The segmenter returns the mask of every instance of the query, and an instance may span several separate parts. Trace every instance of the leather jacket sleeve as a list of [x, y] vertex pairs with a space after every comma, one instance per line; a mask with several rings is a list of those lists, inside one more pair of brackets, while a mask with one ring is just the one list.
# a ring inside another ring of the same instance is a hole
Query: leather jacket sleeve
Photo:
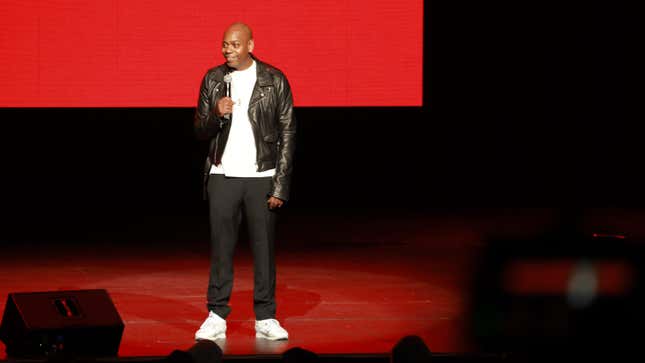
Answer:
[[194, 129], [198, 139], [206, 140], [215, 136], [220, 130], [221, 120], [214, 114], [215, 100], [215, 96], [217, 93], [217, 89], [216, 82], [212, 78], [212, 74], [210, 71], [205, 74], [200, 87], [198, 102], [194, 118]]
[[283, 75], [277, 85], [278, 89], [278, 103], [277, 108], [279, 117], [278, 124], [279, 132], [277, 162], [276, 163], [276, 171], [273, 180], [272, 196], [276, 197], [282, 200], [288, 200], [290, 191], [294, 155], [295, 149], [296, 121], [293, 109], [293, 101], [290, 86], [286, 78]]

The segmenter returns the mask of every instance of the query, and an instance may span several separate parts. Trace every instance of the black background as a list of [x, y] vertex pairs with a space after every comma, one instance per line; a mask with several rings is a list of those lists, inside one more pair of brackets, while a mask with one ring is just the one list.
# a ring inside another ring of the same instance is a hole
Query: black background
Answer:
[[[641, 131], [642, 58], [638, 58], [642, 29], [634, 9], [615, 1], [574, 3], [542, 1], [532, 2], [426, 1], [424, 40], [424, 106], [407, 108], [296, 108], [299, 127], [292, 196], [287, 212], [380, 209], [391, 213], [471, 207], [641, 207], [645, 202], [643, 191]], [[201, 171], [207, 146], [194, 138], [192, 128], [193, 108], [137, 109], [108, 108], [104, 109], [71, 108], [67, 109], [0, 109], [2, 240], [53, 238], [102, 229], [117, 229], [147, 216], [204, 216], [207, 211], [201, 196]], [[397, 75], [396, 45], [384, 45], [383, 56], [391, 60], [393, 78]]]

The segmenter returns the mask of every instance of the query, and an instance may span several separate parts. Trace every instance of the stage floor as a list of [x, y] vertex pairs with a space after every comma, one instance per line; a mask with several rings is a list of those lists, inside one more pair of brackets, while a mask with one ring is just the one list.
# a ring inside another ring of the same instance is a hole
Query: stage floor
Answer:
[[[437, 213], [410, 213], [406, 212], [285, 214], [280, 221], [277, 248], [277, 294], [278, 318], [291, 335], [286, 342], [269, 342], [255, 339], [252, 304], [253, 288], [252, 257], [246, 241], [239, 242], [236, 254], [234, 291], [231, 300], [232, 312], [228, 319], [228, 337], [222, 346], [226, 355], [278, 354], [289, 348], [298, 346], [323, 354], [352, 353], [387, 353], [401, 337], [412, 334], [421, 336], [434, 353], [468, 353], [470, 349], [464, 332], [465, 316], [471, 272], [486, 235], [493, 232], [524, 236], [539, 233], [557, 222], [553, 211], [548, 209], [505, 210], [505, 209]], [[192, 346], [194, 332], [206, 316], [205, 297], [209, 264], [208, 231], [206, 217], [157, 217], [133, 221], [121, 236], [107, 231], [97, 231], [85, 241], [3, 241], [0, 268], [0, 310], [4, 310], [7, 294], [13, 292], [91, 289], [107, 289], [125, 324], [119, 357], [165, 356], [175, 349], [186, 349]], [[0, 359], [5, 359], [4, 348], [0, 342]]]

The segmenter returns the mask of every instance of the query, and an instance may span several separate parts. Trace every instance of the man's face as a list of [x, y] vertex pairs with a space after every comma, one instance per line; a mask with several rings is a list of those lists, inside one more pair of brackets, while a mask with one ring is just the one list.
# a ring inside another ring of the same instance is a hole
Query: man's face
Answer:
[[222, 43], [222, 53], [226, 60], [227, 66], [240, 70], [248, 68], [251, 64], [252, 60], [248, 52], [252, 52], [254, 44], [248, 33], [242, 29], [233, 27], [228, 29], [225, 33]]

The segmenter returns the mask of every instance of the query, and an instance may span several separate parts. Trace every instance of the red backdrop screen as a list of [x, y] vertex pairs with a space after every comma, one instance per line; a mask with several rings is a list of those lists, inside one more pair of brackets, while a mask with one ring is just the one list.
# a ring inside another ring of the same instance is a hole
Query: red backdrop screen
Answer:
[[195, 107], [201, 79], [207, 69], [223, 62], [220, 50], [223, 31], [232, 21], [244, 21], [254, 29], [255, 56], [283, 70], [291, 82], [296, 106], [422, 106], [423, 38], [423, 0], [310, 0], [288, 1], [248, 0], [240, 3], [208, 0], [1, 0], [0, 5], [0, 107]]

